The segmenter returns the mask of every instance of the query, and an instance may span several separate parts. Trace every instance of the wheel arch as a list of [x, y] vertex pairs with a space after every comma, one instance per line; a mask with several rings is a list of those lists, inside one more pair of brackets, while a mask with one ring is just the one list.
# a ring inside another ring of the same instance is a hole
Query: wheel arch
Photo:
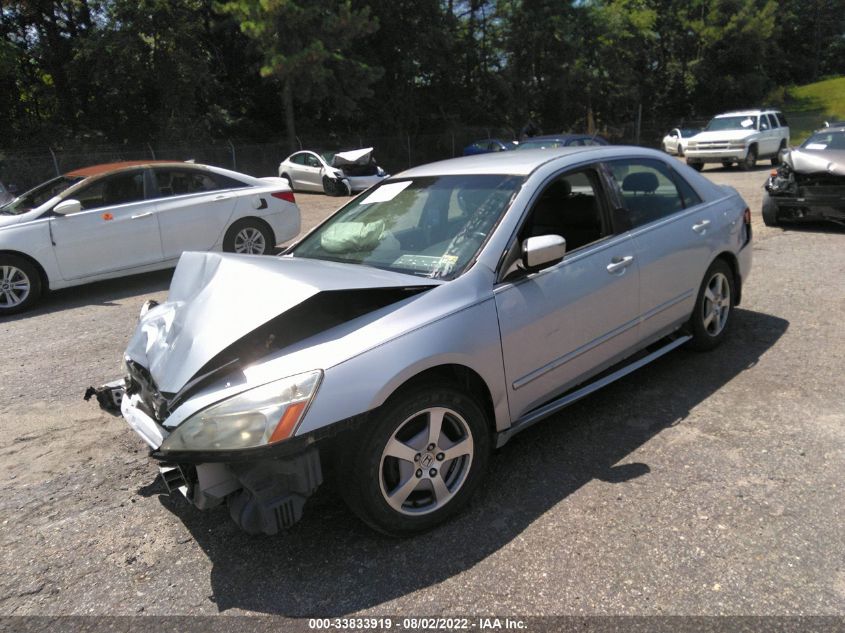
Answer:
[[721, 260], [725, 262], [731, 270], [733, 279], [733, 302], [735, 306], [740, 304], [742, 293], [742, 279], [738, 260], [735, 254], [729, 251], [723, 251], [714, 258], [714, 262], [717, 260]]
[[50, 290], [50, 281], [45, 269], [36, 259], [29, 255], [22, 252], [6, 249], [0, 249], [0, 255], [7, 255], [21, 258], [33, 265], [38, 272], [42, 286], [43, 291]]
[[449, 385], [458, 385], [475, 395], [485, 415], [492, 434], [497, 432], [496, 414], [491, 391], [482, 376], [466, 365], [455, 363], [447, 363], [433, 366], [423, 370], [408, 378], [394, 389], [385, 401], [404, 391], [429, 383], [441, 383]]

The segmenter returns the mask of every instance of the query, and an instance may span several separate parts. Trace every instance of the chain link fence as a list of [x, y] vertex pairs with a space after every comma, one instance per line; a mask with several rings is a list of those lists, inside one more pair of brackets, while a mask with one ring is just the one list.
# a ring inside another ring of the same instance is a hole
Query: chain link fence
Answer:
[[[290, 153], [290, 145], [283, 139], [275, 142], [263, 143], [226, 139], [192, 143], [148, 143], [137, 145], [101, 145], [81, 143], [41, 147], [32, 146], [0, 150], [0, 181], [21, 193], [43, 181], [74, 169], [96, 164], [132, 160], [188, 160], [231, 169], [259, 177], [277, 175], [278, 164]], [[372, 146], [377, 162], [391, 174], [412, 166], [462, 155], [464, 147], [476, 141], [491, 138], [509, 140], [516, 137], [517, 131], [506, 128], [465, 127], [458, 130], [424, 134], [368, 135], [334, 135], [304, 134], [296, 138], [294, 148], [321, 151], [339, 151]], [[688, 120], [636, 121], [601, 126], [598, 133], [613, 143], [659, 147], [663, 137], [672, 127], [703, 127], [708, 118]], [[823, 124], [822, 113], [803, 113], [791, 115], [787, 113], [793, 128], [793, 140], [797, 140], [795, 127], [810, 130]], [[556, 130], [543, 130], [552, 134]]]

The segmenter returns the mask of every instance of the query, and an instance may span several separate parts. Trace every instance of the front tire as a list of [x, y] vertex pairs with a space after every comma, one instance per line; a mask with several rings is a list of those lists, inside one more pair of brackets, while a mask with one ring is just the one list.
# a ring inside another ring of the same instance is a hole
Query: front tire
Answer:
[[12, 255], [0, 255], [0, 317], [28, 310], [38, 300], [42, 292], [41, 278], [36, 268], [28, 260]]
[[223, 248], [225, 252], [256, 255], [262, 255], [271, 253], [275, 245], [275, 241], [272, 232], [263, 221], [253, 218], [247, 218], [235, 222], [229, 229], [224, 237]]
[[781, 140], [778, 151], [771, 159], [771, 166], [778, 166], [781, 161], [781, 153], [785, 150], [786, 146], [785, 140]]
[[693, 312], [689, 322], [689, 328], [693, 338], [689, 341], [688, 346], [698, 351], [707, 351], [715, 348], [720, 344], [726, 335], [732, 321], [731, 317], [734, 297], [734, 279], [732, 270], [724, 260], [716, 259], [707, 271], [700, 287]]
[[336, 179], [327, 176], [323, 176], [323, 187], [325, 194], [334, 197], [344, 195], [346, 189], [344, 185]]
[[362, 426], [353, 440], [344, 446], [337, 469], [341, 493], [349, 507], [365, 522], [376, 530], [392, 536], [407, 536], [428, 530], [455, 514], [465, 506], [480, 483], [489, 461], [491, 442], [488, 420], [477, 402], [463, 392], [441, 384], [430, 384], [397, 393]]
[[739, 163], [742, 170], [745, 171], [749, 171], [755, 168], [757, 161], [757, 147], [752, 145], [748, 150], [746, 155], [744, 159]]
[[687, 158], [686, 163], [687, 165], [696, 171], [700, 172], [702, 171], [704, 166], [703, 162], [693, 161]]
[[764, 192], [762, 202], [762, 215], [765, 226], [774, 227], [779, 226], [780, 223], [778, 219], [777, 207], [768, 192]]

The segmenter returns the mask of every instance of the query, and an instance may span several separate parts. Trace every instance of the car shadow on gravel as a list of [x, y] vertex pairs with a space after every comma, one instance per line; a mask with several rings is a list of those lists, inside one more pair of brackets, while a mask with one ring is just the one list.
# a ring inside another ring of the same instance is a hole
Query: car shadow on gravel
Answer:
[[443, 526], [415, 538], [400, 540], [382, 536], [365, 527], [342, 503], [336, 492], [326, 485], [308, 502], [303, 520], [288, 532], [275, 537], [251, 537], [240, 532], [229, 519], [225, 507], [202, 513], [180, 500], [160, 495], [161, 504], [185, 524], [213, 565], [210, 580], [218, 610], [238, 609], [293, 617], [338, 616], [375, 606], [455, 577], [511, 543], [531, 524], [591, 481], [599, 480], [617, 485], [622, 495], [628, 482], [643, 476], [662, 464], [622, 463], [633, 452], [667, 428], [683, 423], [691, 410], [755, 363], [784, 333], [790, 324], [780, 317], [737, 308], [730, 341], [713, 352], [701, 354], [679, 349], [517, 436], [494, 456], [486, 481], [466, 511]]
[[173, 272], [173, 268], [92, 283], [48, 292], [40, 300], [33, 308], [25, 312], [2, 318], [3, 323], [36, 317], [46, 314], [86, 306], [100, 305], [105, 306], [115, 305], [118, 300], [139, 295], [164, 291], [169, 287]]
[[845, 225], [841, 225], [834, 222], [812, 221], [804, 221], [790, 223], [784, 222], [775, 227], [781, 229], [786, 232], [792, 231], [796, 232], [815, 233], [838, 234], [845, 234]]

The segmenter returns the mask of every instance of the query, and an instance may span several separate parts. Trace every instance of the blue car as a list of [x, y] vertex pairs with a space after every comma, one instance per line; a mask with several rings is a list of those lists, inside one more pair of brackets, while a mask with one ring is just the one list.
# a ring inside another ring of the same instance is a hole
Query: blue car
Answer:
[[516, 148], [520, 150], [527, 149], [539, 149], [580, 146], [590, 146], [609, 145], [608, 141], [602, 137], [597, 135], [579, 134], [560, 134], [558, 135], [547, 135], [528, 138], [520, 142]]
[[512, 150], [517, 147], [517, 143], [513, 141], [505, 141], [498, 139], [487, 139], [479, 141], [473, 143], [463, 149], [463, 155], [465, 156]]

